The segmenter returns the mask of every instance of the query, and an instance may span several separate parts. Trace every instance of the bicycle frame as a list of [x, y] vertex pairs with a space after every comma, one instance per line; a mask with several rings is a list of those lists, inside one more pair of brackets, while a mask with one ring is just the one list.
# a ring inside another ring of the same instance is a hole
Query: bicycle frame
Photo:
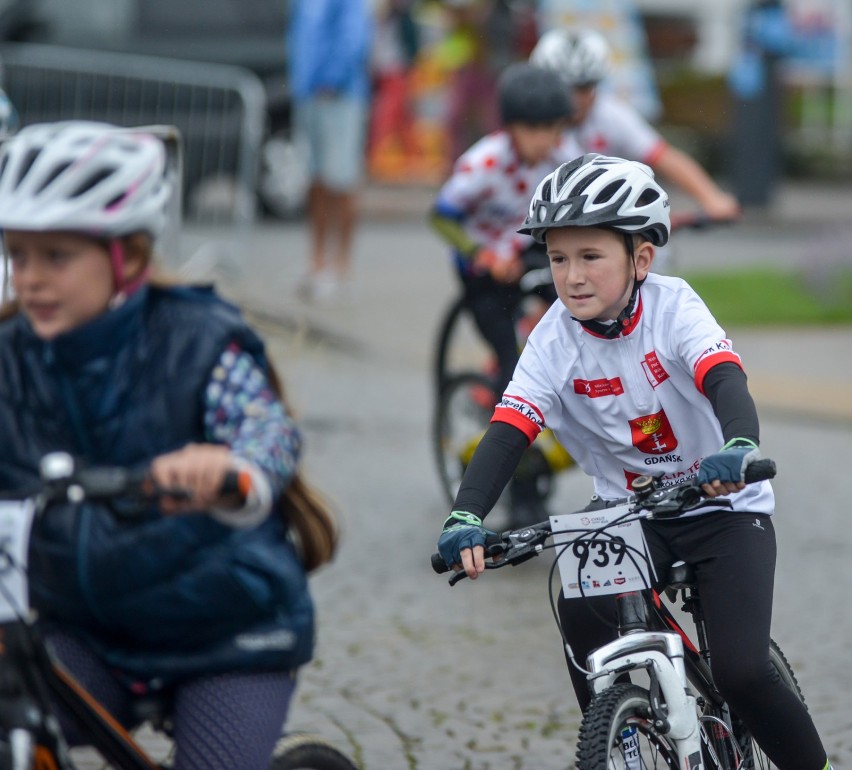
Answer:
[[[650, 678], [651, 699], [656, 725], [673, 739], [681, 759], [700, 755], [701, 744], [695, 696], [689, 694], [684, 659], [684, 646], [680, 635], [672, 632], [649, 630], [630, 630], [613, 641], [594, 650], [587, 658], [588, 677], [591, 690], [596, 695], [613, 685], [618, 677], [629, 671], [644, 669]], [[620, 630], [624, 627], [623, 621], [629, 618], [630, 625], [643, 624], [645, 599], [637, 592], [617, 595], [617, 602]], [[667, 708], [664, 712], [660, 703], [665, 703]]]
[[[114, 767], [124, 770], [158, 770], [161, 766], [152, 760], [130, 735], [98, 702], [93, 696], [52, 658], [31, 620], [23, 618], [0, 625], [0, 673], [0, 705], [4, 726], [8, 728], [13, 768], [30, 768], [30, 758], [35, 757], [38, 767], [52, 767], [58, 770], [75, 770], [65, 740], [53, 715], [54, 702], [60, 703], [81, 734], [86, 735], [91, 745]], [[35, 746], [29, 738], [30, 734], [36, 737]]]
[[[182, 499], [187, 495], [184, 489], [159, 487], [152, 483], [147, 472], [115, 467], [77, 468], [73, 457], [64, 453], [52, 453], [41, 459], [41, 483], [28, 492], [0, 493], [0, 503], [12, 503], [11, 507], [0, 505], [0, 766], [14, 770], [76, 770], [55, 712], [58, 704], [86, 746], [92, 747], [109, 766], [121, 770], [161, 770], [170, 765], [157, 762], [139, 745], [130, 734], [50, 653], [30, 604], [27, 565], [31, 523], [54, 501], [80, 502], [85, 499], [107, 501], [126, 496], [129, 500], [149, 501], [167, 496]], [[278, 767], [323, 768], [327, 770], [356, 770], [350, 759], [322, 738], [308, 733], [281, 734], [270, 758], [270, 770]], [[156, 693], [132, 701], [134, 725], [146, 723], [167, 734], [171, 714], [171, 695]], [[238, 471], [227, 473], [219, 491], [221, 495], [244, 495], [246, 481]]]
[[[630, 671], [644, 670], [649, 677], [653, 703], [665, 702], [667, 710], [653, 709], [657, 727], [671, 736], [682, 760], [699, 756], [702, 743], [711, 753], [719, 770], [736, 770], [743, 759], [734, 739], [728, 706], [714, 685], [709, 665], [709, 653], [705, 627], [696, 590], [693, 584], [674, 576], [670, 583], [688, 593], [686, 608], [694, 620], [698, 643], [697, 647], [657, 593], [652, 591], [650, 600], [635, 592], [617, 595], [616, 602], [620, 634], [615, 640], [594, 650], [587, 659], [589, 685], [595, 696], [613, 685], [618, 677]], [[710, 722], [710, 727], [701, 732], [701, 722]], [[700, 704], [705, 713], [699, 718], [697, 708]], [[690, 685], [697, 695], [687, 692]], [[684, 574], [675, 567], [675, 575]], [[684, 765], [694, 769], [694, 764]]]

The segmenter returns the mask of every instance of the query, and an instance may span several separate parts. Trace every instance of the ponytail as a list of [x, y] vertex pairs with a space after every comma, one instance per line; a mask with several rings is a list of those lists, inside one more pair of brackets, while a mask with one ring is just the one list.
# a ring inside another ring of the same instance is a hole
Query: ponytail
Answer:
[[[297, 471], [284, 491], [279, 502], [279, 511], [294, 536], [306, 571], [310, 572], [331, 561], [337, 549], [339, 538], [339, 528], [328, 504], [314, 488]], [[289, 411], [280, 378], [270, 364], [267, 372], [271, 385]]]

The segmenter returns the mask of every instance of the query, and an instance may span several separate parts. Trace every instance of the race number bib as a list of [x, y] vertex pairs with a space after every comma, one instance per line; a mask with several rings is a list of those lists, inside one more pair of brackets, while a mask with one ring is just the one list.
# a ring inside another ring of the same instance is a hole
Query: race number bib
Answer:
[[0, 585], [0, 622], [12, 621], [27, 613], [29, 607], [26, 571], [29, 536], [35, 509], [33, 501], [0, 501]]
[[575, 598], [614, 594], [647, 588], [653, 585], [655, 579], [640, 521], [620, 521], [628, 512], [628, 506], [623, 505], [591, 512], [581, 512], [551, 517], [553, 536], [563, 590], [566, 598]]

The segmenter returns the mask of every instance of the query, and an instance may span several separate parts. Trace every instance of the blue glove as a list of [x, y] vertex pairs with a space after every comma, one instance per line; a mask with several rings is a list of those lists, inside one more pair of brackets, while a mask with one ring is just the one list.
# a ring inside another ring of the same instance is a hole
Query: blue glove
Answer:
[[453, 511], [444, 523], [444, 529], [438, 540], [438, 549], [439, 553], [448, 567], [461, 563], [461, 550], [479, 545], [484, 546], [486, 535], [495, 533], [483, 527], [481, 519], [475, 515], [459, 511]]
[[698, 475], [698, 484], [710, 483], [717, 479], [724, 483], [734, 483], [743, 482], [746, 468], [761, 456], [758, 446], [748, 439], [740, 438], [735, 438], [725, 444], [721, 450], [704, 458], [701, 462]]

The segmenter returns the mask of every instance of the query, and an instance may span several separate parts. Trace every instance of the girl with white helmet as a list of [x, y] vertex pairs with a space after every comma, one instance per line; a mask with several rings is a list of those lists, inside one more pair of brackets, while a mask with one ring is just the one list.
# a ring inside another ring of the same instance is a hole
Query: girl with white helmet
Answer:
[[[0, 462], [0, 489], [27, 490], [38, 480], [39, 459], [49, 451], [66, 451], [88, 463], [147, 468], [158, 485], [188, 490], [188, 501], [165, 501], [129, 527], [91, 503], [52, 509], [34, 525], [30, 553], [31, 595], [57, 656], [121, 723], [131, 725], [133, 696], [155, 690], [174, 696], [175, 768], [266, 768], [287, 714], [296, 670], [312, 656], [313, 610], [305, 573], [332, 556], [334, 540], [333, 522], [297, 473], [300, 434], [282, 399], [262, 343], [234, 308], [207, 289], [166, 285], [151, 279], [153, 244], [163, 228], [177, 180], [164, 141], [147, 131], [76, 121], [28, 126], [0, 147], [0, 219], [16, 297], [0, 314], [0, 429], [6, 438]], [[227, 471], [245, 470], [253, 482], [244, 501], [220, 493]], [[298, 531], [299, 551], [287, 531]]]
[[[759, 456], [759, 421], [738, 353], [702, 301], [683, 280], [651, 273], [656, 249], [666, 243], [670, 231], [669, 200], [647, 165], [592, 153], [558, 167], [538, 184], [521, 231], [546, 244], [558, 300], [533, 330], [486, 433], [472, 457], [437, 545], [444, 560], [477, 579], [484, 571], [485, 518], [497, 500], [528, 444], [547, 427], [594, 482], [595, 494], [587, 510], [603, 508], [630, 494], [632, 480], [641, 474], [661, 475], [665, 485], [697, 479], [710, 499], [724, 499], [676, 521], [641, 522], [657, 575], [666, 575], [671, 564], [680, 559], [694, 566], [712, 639], [714, 677], [722, 693], [776, 766], [784, 770], [822, 770], [828, 766], [825, 752], [810, 716], [797, 696], [771, 672], [769, 641], [776, 547], [772, 519], [774, 496], [769, 482], [744, 485], [745, 468]], [[560, 623], [578, 661], [613, 637], [614, 597], [572, 601], [559, 598]], [[585, 675], [570, 666], [575, 692], [583, 709], [590, 698]]]
[[606, 38], [596, 30], [579, 28], [555, 28], [543, 33], [530, 55], [530, 62], [554, 71], [561, 76], [571, 93], [575, 108], [572, 131], [583, 151], [621, 157], [642, 162], [673, 183], [694, 200], [709, 217], [725, 220], [740, 217], [740, 207], [736, 199], [719, 187], [695, 159], [667, 142], [634, 108], [611, 93], [599, 90], [598, 86], [606, 77], [610, 69], [611, 51]]

